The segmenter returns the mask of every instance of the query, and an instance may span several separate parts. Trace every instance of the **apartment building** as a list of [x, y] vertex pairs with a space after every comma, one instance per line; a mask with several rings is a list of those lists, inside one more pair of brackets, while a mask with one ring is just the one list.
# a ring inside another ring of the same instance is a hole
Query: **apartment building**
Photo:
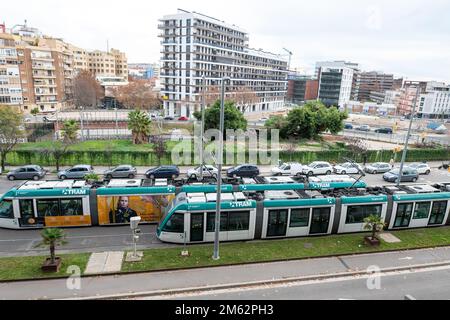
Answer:
[[450, 85], [446, 85], [445, 83], [430, 82], [427, 87], [427, 91], [425, 94], [421, 94], [419, 100], [419, 108], [418, 113], [419, 117], [426, 118], [433, 118], [431, 119], [440, 118], [446, 119], [450, 118]]
[[311, 76], [300, 75], [296, 74], [290, 74], [288, 78], [288, 82], [287, 101], [297, 105], [301, 105], [308, 101], [312, 100], [316, 100], [318, 96], [319, 81]]
[[228, 76], [231, 82], [227, 84], [227, 95], [242, 88], [257, 94], [258, 99], [245, 111], [252, 112], [275, 110], [283, 107], [287, 88], [287, 57], [249, 48], [248, 42], [249, 38], [247, 33], [242, 29], [238, 27], [199, 13], [178, 10], [177, 14], [167, 15], [162, 18], [158, 27], [161, 32], [161, 71], [160, 75], [162, 88], [161, 93], [164, 97], [164, 109], [166, 115], [191, 117], [195, 111], [200, 109], [201, 98], [202, 92], [221, 85], [221, 79]]
[[351, 100], [351, 96], [353, 85], [353, 78], [355, 70], [347, 67], [321, 67], [319, 70], [319, 78], [318, 99], [327, 106], [343, 107], [348, 102]]
[[354, 87], [352, 95], [353, 100], [364, 102], [372, 101], [371, 96], [372, 92], [377, 92], [379, 96], [388, 90], [392, 90], [394, 83], [394, 78], [393, 74], [386, 74], [381, 72], [373, 71], [368, 72], [355, 72], [355, 78], [356, 84]]
[[4, 33], [0, 33], [0, 104], [4, 104], [14, 106], [20, 106], [22, 103], [22, 89], [20, 81], [19, 60], [17, 51], [15, 45], [15, 40], [13, 36]]
[[[89, 70], [97, 75], [105, 77], [118, 77], [126, 83], [128, 77], [127, 56], [118, 50], [112, 49], [109, 53], [98, 51], [92, 52], [79, 48], [60, 39], [41, 35], [38, 29], [29, 27], [25, 25], [19, 25], [12, 29], [0, 28], [0, 52], [0, 104], [17, 106], [26, 113], [36, 108], [41, 112], [53, 112], [71, 104], [73, 97], [73, 79], [80, 70]], [[103, 61], [97, 61], [99, 56]]]

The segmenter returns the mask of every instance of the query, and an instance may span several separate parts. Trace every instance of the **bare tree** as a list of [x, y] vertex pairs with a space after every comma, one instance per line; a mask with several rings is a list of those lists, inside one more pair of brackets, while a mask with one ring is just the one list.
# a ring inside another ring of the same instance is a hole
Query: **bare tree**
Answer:
[[346, 137], [344, 140], [349, 150], [351, 151], [355, 158], [360, 155], [363, 157], [363, 160], [365, 166], [367, 162], [367, 160], [368, 147], [367, 142], [359, 138], [353, 137]]
[[161, 108], [162, 103], [160, 99], [158, 99], [157, 95], [154, 91], [154, 82], [146, 80], [133, 80], [126, 86], [119, 87], [113, 90], [113, 94], [118, 101], [124, 105], [127, 109], [144, 110], [156, 110]]
[[24, 132], [22, 126], [22, 115], [16, 110], [11, 107], [7, 106], [0, 106], [0, 147], [1, 167], [3, 172], [5, 170], [5, 166], [6, 156], [9, 154], [24, 135]]
[[249, 110], [251, 106], [261, 101], [260, 100], [260, 99], [255, 91], [253, 91], [251, 87], [245, 86], [240, 86], [235, 89], [235, 91], [234, 89], [230, 95], [230, 99], [235, 102], [236, 105], [240, 108], [243, 113], [245, 113]]
[[102, 88], [99, 82], [95, 78], [91, 72], [83, 70], [74, 78], [73, 83], [73, 88], [74, 104], [78, 107], [82, 106], [87, 107], [95, 108], [100, 100], [104, 97], [104, 93]]
[[156, 135], [151, 137], [151, 141], [153, 144], [153, 148], [154, 152], [158, 159], [158, 165], [161, 165], [161, 160], [164, 156], [166, 154], [167, 150], [166, 144], [163, 138], [160, 136], [159, 136]]

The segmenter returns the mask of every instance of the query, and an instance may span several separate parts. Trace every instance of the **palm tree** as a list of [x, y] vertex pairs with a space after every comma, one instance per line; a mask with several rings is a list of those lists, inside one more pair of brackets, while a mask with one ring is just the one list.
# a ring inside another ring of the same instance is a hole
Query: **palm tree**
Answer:
[[62, 130], [62, 136], [65, 143], [72, 143], [76, 140], [78, 136], [77, 134], [79, 129], [79, 125], [77, 121], [73, 120], [69, 120], [64, 122]]
[[38, 246], [48, 246], [50, 250], [50, 252], [51, 264], [55, 265], [55, 250], [57, 245], [63, 245], [67, 243], [65, 240], [65, 235], [63, 231], [63, 230], [56, 228], [46, 228], [41, 232], [42, 242], [37, 245]]
[[128, 124], [128, 128], [132, 131], [133, 139], [133, 144], [141, 144], [148, 141], [148, 137], [150, 136], [151, 132], [151, 121], [147, 114], [142, 111], [136, 110], [131, 112], [130, 112], [128, 117], [129, 119]]
[[371, 240], [376, 240], [376, 234], [381, 231], [382, 231], [385, 225], [385, 224], [381, 216], [375, 215], [370, 215], [370, 216], [364, 219], [364, 230], [372, 231], [372, 235]]

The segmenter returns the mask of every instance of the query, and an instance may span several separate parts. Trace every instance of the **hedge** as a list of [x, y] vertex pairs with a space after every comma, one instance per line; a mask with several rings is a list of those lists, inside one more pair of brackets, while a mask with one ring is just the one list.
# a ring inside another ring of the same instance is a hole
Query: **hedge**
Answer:
[[[134, 152], [114, 151], [110, 152], [100, 151], [70, 151], [65, 155], [61, 161], [61, 166], [68, 166], [76, 164], [89, 164], [95, 166], [109, 166], [121, 164], [129, 164], [137, 166], [154, 166], [159, 165], [158, 157], [155, 153], [149, 152]], [[350, 151], [342, 150], [331, 150], [327, 151], [299, 151], [295, 152], [279, 151], [279, 158], [283, 161], [292, 161], [299, 162], [304, 164], [319, 160], [333, 162], [343, 162], [345, 158], [351, 158], [358, 162], [363, 162], [363, 156], [360, 154], [355, 154]], [[55, 166], [55, 161], [52, 156], [42, 152], [30, 150], [23, 150], [19, 151], [14, 151], [8, 154], [6, 164], [12, 166], [18, 166], [31, 164], [35, 164], [43, 166]], [[432, 161], [450, 161], [450, 149], [413, 149], [408, 151], [407, 158], [407, 162]], [[380, 161], [387, 162], [392, 158], [398, 162], [401, 157], [401, 153], [395, 154], [391, 151], [387, 150], [382, 150], [378, 151], [369, 151], [367, 155], [367, 162], [376, 162]], [[160, 164], [165, 165], [172, 164], [171, 153], [166, 153], [161, 159]], [[180, 165], [195, 165], [195, 160], [194, 153], [191, 153], [190, 162]], [[228, 161], [227, 165], [232, 165], [236, 164], [236, 156], [234, 162]], [[267, 164], [258, 159], [259, 165]], [[246, 154], [246, 159], [248, 159], [248, 150]], [[227, 161], [225, 155], [223, 160]]]

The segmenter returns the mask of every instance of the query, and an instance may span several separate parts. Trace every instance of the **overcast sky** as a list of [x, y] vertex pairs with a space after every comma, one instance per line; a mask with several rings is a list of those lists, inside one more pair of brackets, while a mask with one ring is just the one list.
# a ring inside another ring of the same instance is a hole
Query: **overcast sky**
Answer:
[[450, 1], [444, 0], [278, 0], [269, 1], [253, 0], [166, 0], [162, 1], [130, 0], [79, 0], [75, 1], [59, 0], [18, 0], [14, 1], [3, 1], [0, 12], [0, 21], [4, 20], [9, 27], [27, 20], [29, 26], [37, 27], [45, 34], [63, 38], [68, 42], [87, 49], [106, 49], [108, 39], [111, 47], [127, 52], [129, 62], [157, 62], [160, 57], [160, 40], [157, 36], [158, 19], [167, 14], [176, 13], [177, 8], [199, 12], [241, 27], [249, 33], [251, 47], [259, 48], [276, 53], [284, 53], [283, 46], [294, 53], [292, 66], [309, 73], [313, 72], [315, 62], [323, 60], [346, 60], [360, 63], [363, 70], [378, 70], [417, 80], [436, 80], [450, 82]]

